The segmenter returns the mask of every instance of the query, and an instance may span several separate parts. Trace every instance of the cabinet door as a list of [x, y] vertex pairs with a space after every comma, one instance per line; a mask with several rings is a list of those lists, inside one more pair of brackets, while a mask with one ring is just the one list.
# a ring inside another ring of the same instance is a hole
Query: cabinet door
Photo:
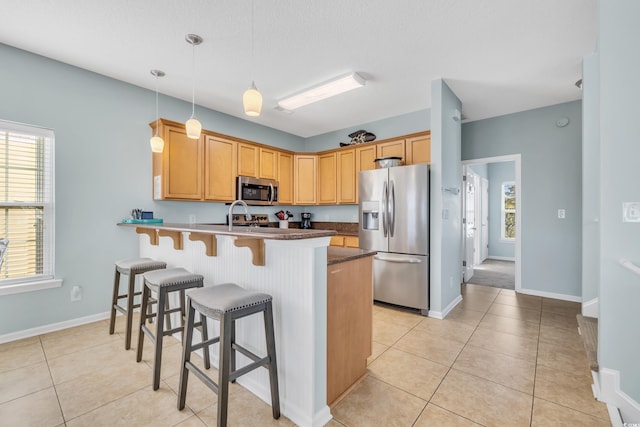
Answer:
[[278, 174], [277, 179], [279, 183], [278, 190], [279, 204], [293, 204], [293, 155], [288, 153], [279, 152], [277, 153], [278, 161]]
[[238, 143], [237, 170], [238, 175], [258, 178], [259, 170], [259, 147], [257, 146], [245, 143]]
[[430, 163], [430, 134], [428, 135], [420, 136], [406, 139], [405, 143], [406, 155], [406, 164]]
[[336, 235], [332, 236], [331, 237], [330, 242], [330, 246], [334, 246], [343, 247], [344, 245], [344, 236]]
[[259, 147], [259, 177], [267, 179], [277, 179], [278, 171], [278, 156], [276, 150]]
[[309, 205], [316, 204], [317, 172], [317, 155], [294, 155], [294, 204]]
[[344, 246], [350, 248], [359, 248], [359, 237], [357, 236], [345, 236], [344, 239]]
[[392, 156], [399, 157], [406, 161], [405, 156], [405, 139], [400, 139], [377, 144], [377, 157], [390, 157]]
[[351, 204], [356, 203], [356, 180], [355, 157], [355, 149], [346, 150], [337, 152], [337, 187], [338, 185], [337, 203], [342, 204]]
[[375, 165], [374, 161], [377, 155], [377, 145], [369, 145], [367, 146], [359, 147], [355, 149], [355, 159], [356, 163], [355, 170], [356, 201], [358, 203], [358, 191], [359, 173], [360, 171], [369, 170], [375, 169]]
[[165, 144], [162, 156], [162, 168], [161, 189], [162, 199], [181, 199], [198, 200], [202, 199], [202, 186], [203, 136], [196, 140], [187, 137], [185, 129], [175, 126], [163, 125], [163, 136]]
[[318, 156], [318, 204], [337, 204], [337, 185], [336, 152], [332, 153], [324, 154]]
[[207, 135], [205, 141], [205, 199], [217, 201], [231, 201], [235, 200], [235, 184], [237, 157], [237, 144], [235, 141]]

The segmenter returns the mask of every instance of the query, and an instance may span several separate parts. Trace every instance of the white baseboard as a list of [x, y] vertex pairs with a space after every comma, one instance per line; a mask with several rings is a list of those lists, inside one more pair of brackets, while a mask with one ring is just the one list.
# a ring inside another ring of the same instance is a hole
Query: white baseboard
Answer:
[[606, 403], [608, 407], [612, 424], [617, 425], [614, 421], [616, 411], [612, 410], [611, 406], [618, 409], [622, 422], [633, 423], [640, 421], [640, 403], [637, 402], [620, 389], [620, 375], [619, 371], [607, 368], [600, 368], [598, 374], [598, 381], [596, 398], [601, 401]]
[[595, 298], [593, 299], [582, 303], [582, 315], [586, 317], [599, 318], [599, 298]]
[[110, 312], [105, 312], [83, 317], [69, 320], [57, 323], [46, 325], [2, 335], [0, 337], [0, 344], [27, 338], [60, 330], [82, 325], [110, 318]]
[[562, 294], [543, 291], [528, 289], [521, 288], [518, 292], [524, 294], [544, 297], [574, 302], [578, 302], [578, 303], [582, 302], [582, 298], [578, 296], [568, 295]]
[[487, 259], [496, 260], [507, 261], [511, 261], [515, 262], [515, 257], [510, 257], [492, 256], [488, 256]]
[[432, 317], [441, 320], [445, 318], [451, 310], [457, 306], [462, 300], [462, 296], [458, 295], [443, 311], [437, 311], [429, 310], [428, 315], [428, 317]]

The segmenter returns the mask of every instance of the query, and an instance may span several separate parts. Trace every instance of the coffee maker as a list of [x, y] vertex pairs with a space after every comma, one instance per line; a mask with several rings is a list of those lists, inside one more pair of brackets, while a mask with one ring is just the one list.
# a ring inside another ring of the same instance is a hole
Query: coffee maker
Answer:
[[301, 213], [301, 228], [304, 229], [311, 229], [311, 213]]

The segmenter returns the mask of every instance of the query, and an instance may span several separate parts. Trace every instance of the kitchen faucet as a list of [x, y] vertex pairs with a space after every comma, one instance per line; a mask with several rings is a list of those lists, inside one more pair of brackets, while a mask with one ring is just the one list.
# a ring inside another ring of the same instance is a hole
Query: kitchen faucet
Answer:
[[228, 215], [229, 231], [232, 231], [232, 223], [233, 225], [232, 215], [233, 209], [236, 204], [240, 204], [244, 207], [245, 213], [245, 217], [247, 221], [251, 221], [252, 217], [250, 213], [249, 214], [248, 205], [242, 200], [236, 200], [230, 204]]

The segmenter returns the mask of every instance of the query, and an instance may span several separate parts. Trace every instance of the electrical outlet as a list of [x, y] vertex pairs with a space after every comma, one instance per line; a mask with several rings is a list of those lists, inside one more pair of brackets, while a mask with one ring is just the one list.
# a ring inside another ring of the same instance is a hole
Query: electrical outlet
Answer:
[[640, 202], [623, 202], [623, 222], [640, 222]]
[[566, 217], [566, 213], [565, 209], [558, 209], [557, 214], [558, 218], [561, 219], [565, 219]]
[[189, 224], [195, 224], [196, 222], [196, 215], [194, 214], [189, 214], [188, 219]]
[[71, 290], [71, 294], [70, 296], [71, 302], [81, 301], [82, 297], [82, 290], [80, 286], [73, 286]]
[[454, 277], [450, 276], [449, 285], [450, 285], [450, 289], [454, 288], [453, 287], [453, 278]]

